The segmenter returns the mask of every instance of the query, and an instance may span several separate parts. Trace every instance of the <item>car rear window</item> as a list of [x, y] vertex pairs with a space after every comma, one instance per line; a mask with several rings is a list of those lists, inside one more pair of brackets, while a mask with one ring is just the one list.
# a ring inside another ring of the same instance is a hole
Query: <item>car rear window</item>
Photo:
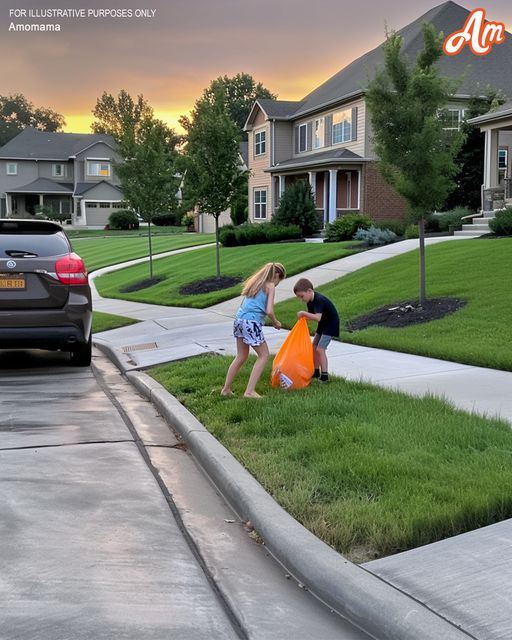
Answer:
[[[23, 257], [20, 255], [24, 252], [31, 254], [35, 257], [45, 257], [63, 255], [69, 253], [71, 249], [68, 241], [66, 237], [62, 232], [54, 233], [30, 234], [24, 233], [20, 234], [16, 233], [0, 233], [0, 258]], [[13, 252], [16, 252], [16, 256]]]

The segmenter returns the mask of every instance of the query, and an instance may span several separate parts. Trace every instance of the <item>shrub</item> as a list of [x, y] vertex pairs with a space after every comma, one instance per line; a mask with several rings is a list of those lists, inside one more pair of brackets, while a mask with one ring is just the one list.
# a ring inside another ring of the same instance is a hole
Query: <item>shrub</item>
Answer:
[[393, 231], [372, 226], [368, 229], [359, 228], [353, 239], [365, 242], [369, 246], [378, 246], [387, 244], [396, 241], [397, 236]]
[[504, 210], [497, 212], [495, 218], [489, 222], [489, 226], [492, 232], [498, 235], [504, 235], [508, 236], [512, 235], [512, 207], [509, 207]]
[[338, 242], [344, 240], [349, 240], [353, 238], [358, 229], [369, 229], [372, 224], [371, 219], [366, 216], [359, 214], [349, 214], [347, 215], [343, 215], [327, 225], [326, 232], [326, 236], [325, 240], [328, 242]]
[[193, 216], [189, 214], [185, 214], [181, 219], [181, 224], [186, 227], [190, 228], [194, 226], [195, 222], [194, 216]]
[[135, 212], [131, 210], [126, 210], [121, 209], [114, 211], [110, 214], [108, 223], [110, 229], [120, 230], [135, 229], [139, 229], [139, 221], [137, 216]]
[[152, 223], [158, 226], [179, 226], [181, 221], [180, 218], [180, 214], [169, 212], [164, 213], [160, 213], [156, 214], [152, 217]]
[[410, 224], [406, 227], [404, 235], [406, 239], [412, 239], [419, 238], [419, 228], [417, 224]]
[[320, 226], [320, 222], [316, 212], [311, 187], [307, 182], [302, 180], [293, 184], [285, 190], [281, 198], [279, 206], [274, 215], [272, 221], [273, 224], [284, 226], [292, 224], [299, 226], [304, 236], [313, 234], [319, 230]]
[[441, 212], [434, 214], [433, 218], [437, 220], [439, 231], [460, 230], [463, 223], [462, 218], [475, 212], [463, 207], [459, 207], [446, 212]]
[[235, 246], [276, 242], [283, 240], [297, 239], [301, 237], [301, 229], [296, 225], [286, 225], [288, 226], [277, 225], [270, 223], [250, 224], [243, 224], [237, 227], [230, 225], [226, 225], [221, 228], [219, 232], [219, 237], [220, 241], [223, 246]]
[[382, 229], [387, 229], [393, 232], [398, 236], [404, 236], [406, 226], [407, 226], [405, 221], [398, 219], [391, 219], [387, 220], [378, 220], [378, 227]]

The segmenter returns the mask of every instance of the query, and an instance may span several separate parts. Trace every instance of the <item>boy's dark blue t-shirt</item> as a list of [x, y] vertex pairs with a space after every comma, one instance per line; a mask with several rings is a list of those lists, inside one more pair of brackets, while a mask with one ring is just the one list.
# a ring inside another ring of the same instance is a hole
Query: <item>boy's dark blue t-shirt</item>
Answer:
[[336, 309], [331, 301], [325, 296], [317, 292], [314, 292], [313, 300], [307, 303], [308, 312], [315, 314], [319, 313], [323, 314], [318, 324], [317, 333], [335, 337], [339, 337], [339, 316]]

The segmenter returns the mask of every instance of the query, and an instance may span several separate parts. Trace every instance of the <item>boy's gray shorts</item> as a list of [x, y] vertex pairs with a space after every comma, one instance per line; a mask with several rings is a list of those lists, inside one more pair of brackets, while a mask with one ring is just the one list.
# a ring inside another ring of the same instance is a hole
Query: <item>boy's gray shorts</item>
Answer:
[[324, 350], [327, 349], [327, 348], [330, 343], [332, 339], [332, 337], [325, 334], [320, 334], [316, 333], [313, 339], [313, 346], [317, 347]]

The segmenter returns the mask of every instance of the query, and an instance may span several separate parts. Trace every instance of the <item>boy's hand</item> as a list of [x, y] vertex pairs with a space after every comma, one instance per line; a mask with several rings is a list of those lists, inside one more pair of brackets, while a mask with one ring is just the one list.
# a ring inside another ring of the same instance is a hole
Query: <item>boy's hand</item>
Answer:
[[302, 311], [298, 311], [297, 314], [297, 318], [299, 319], [306, 316], [306, 312]]

